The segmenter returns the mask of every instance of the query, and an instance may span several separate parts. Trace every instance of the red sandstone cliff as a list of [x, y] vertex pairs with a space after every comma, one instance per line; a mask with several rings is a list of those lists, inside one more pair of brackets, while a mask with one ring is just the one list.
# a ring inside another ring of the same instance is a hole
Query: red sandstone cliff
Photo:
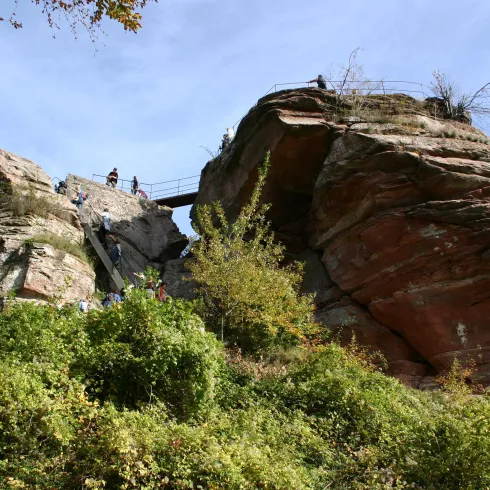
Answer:
[[302, 89], [279, 92], [261, 99], [240, 124], [233, 145], [203, 169], [197, 204], [220, 200], [231, 219], [248, 198], [255, 181], [257, 169], [267, 151], [271, 150], [271, 168], [263, 200], [272, 203], [270, 217], [279, 237], [293, 257], [306, 261], [305, 290], [316, 292], [319, 320], [348, 340], [354, 331], [359, 342], [383, 353], [389, 362], [389, 371], [415, 385], [426, 383], [427, 377], [449, 367], [455, 355], [474, 357], [479, 365], [473, 377], [490, 382], [490, 233], [487, 229], [490, 218], [490, 147], [486, 137], [476, 129], [461, 123], [437, 120], [431, 116], [430, 106], [403, 95], [364, 97], [360, 108], [359, 101], [352, 98], [341, 109], [345, 115], [342, 119], [335, 96], [319, 89]]

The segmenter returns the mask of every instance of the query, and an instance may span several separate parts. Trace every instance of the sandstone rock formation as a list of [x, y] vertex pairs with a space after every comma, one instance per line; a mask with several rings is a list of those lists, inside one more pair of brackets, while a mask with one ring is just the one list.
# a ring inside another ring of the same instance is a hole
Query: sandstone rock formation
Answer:
[[[61, 294], [63, 301], [77, 300], [93, 292], [95, 275], [90, 265], [67, 252], [55, 249], [51, 244], [25, 243], [37, 236], [48, 234], [62, 237], [72, 243], [79, 245], [83, 244], [83, 232], [78, 220], [75, 207], [65, 198], [54, 193], [51, 180], [39, 166], [30, 161], [0, 149], [0, 181], [2, 185], [0, 199], [0, 296], [6, 296], [14, 289], [18, 298], [45, 300]], [[9, 197], [13, 191], [35, 199], [40, 198], [48, 201], [53, 206], [40, 216], [34, 213], [20, 215], [10, 209]]]
[[91, 221], [93, 228], [97, 229], [100, 223], [100, 218], [105, 208], [109, 209], [111, 217], [111, 231], [120, 240], [123, 254], [122, 267], [122, 275], [134, 280], [134, 272], [142, 272], [148, 264], [160, 270], [168, 260], [179, 258], [181, 252], [187, 244], [187, 238], [179, 232], [178, 228], [172, 220], [172, 209], [164, 206], [158, 206], [151, 201], [142, 199], [126, 192], [73, 175], [69, 175], [66, 180], [69, 190], [69, 198], [76, 184], [80, 184], [83, 190], [88, 193], [88, 198], [83, 207], [81, 219], [85, 222]]
[[167, 291], [169, 296], [177, 298], [182, 298], [190, 300], [195, 299], [197, 295], [195, 290], [196, 285], [191, 279], [192, 275], [185, 265], [186, 258], [180, 258], [178, 259], [170, 260], [166, 262], [163, 277], [163, 281], [168, 282]]
[[485, 134], [466, 124], [432, 118], [430, 105], [400, 94], [388, 96], [348, 97], [340, 108], [336, 96], [319, 89], [301, 89], [278, 92], [261, 99], [240, 124], [233, 144], [203, 169], [197, 204], [220, 200], [231, 220], [250, 195], [256, 179], [257, 170], [267, 151], [271, 150], [271, 168], [263, 200], [272, 203], [270, 218], [279, 238], [285, 243], [292, 257], [306, 261], [305, 290], [316, 292], [317, 317], [347, 341], [355, 333], [358, 341], [387, 357], [390, 372], [415, 385], [430, 383], [422, 377], [448, 369], [455, 356], [473, 356], [478, 364], [474, 379], [490, 383], [490, 233], [487, 229], [490, 221], [490, 146]]

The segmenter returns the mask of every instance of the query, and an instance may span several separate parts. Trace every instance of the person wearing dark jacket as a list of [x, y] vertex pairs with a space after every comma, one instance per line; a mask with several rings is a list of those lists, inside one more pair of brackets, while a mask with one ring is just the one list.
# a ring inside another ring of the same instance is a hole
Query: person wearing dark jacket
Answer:
[[107, 180], [106, 185], [111, 186], [114, 188], [117, 186], [118, 179], [118, 175], [117, 168], [114, 168], [112, 172], [110, 172], [107, 178]]
[[320, 74], [317, 78], [310, 81], [307, 83], [317, 83], [318, 88], [325, 89], [327, 88], [326, 81], [324, 77]]
[[121, 259], [122, 253], [121, 247], [120, 243], [118, 239], [115, 239], [115, 244], [111, 251], [109, 257], [116, 269], [119, 265]]
[[136, 195], [139, 188], [139, 182], [137, 176], [134, 176], [132, 183], [131, 192], [134, 195]]

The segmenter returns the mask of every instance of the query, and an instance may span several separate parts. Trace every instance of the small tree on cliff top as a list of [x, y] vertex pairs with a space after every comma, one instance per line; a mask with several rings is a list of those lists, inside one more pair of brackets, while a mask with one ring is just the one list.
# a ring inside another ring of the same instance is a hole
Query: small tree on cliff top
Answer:
[[[299, 290], [302, 280], [302, 264], [296, 263], [283, 266], [284, 246], [276, 241], [264, 214], [271, 206], [258, 204], [265, 183], [269, 164], [269, 153], [259, 171], [259, 176], [250, 200], [241, 210], [235, 222], [230, 225], [219, 202], [211, 206], [198, 206], [194, 229], [202, 238], [193, 245], [194, 258], [186, 263], [198, 285], [203, 301], [203, 315], [209, 324], [219, 332], [222, 337], [248, 350], [255, 350], [276, 343], [297, 343], [314, 330], [311, 320], [313, 309], [312, 296], [300, 295]], [[213, 219], [213, 209], [219, 223], [215, 225]]]

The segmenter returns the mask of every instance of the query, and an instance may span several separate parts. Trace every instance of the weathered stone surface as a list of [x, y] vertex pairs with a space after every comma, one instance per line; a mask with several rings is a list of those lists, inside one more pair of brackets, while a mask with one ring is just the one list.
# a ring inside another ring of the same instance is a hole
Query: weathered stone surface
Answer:
[[336, 331], [343, 325], [343, 335], [349, 337], [354, 331], [359, 342], [383, 353], [389, 360], [391, 373], [416, 386], [427, 378], [428, 365], [439, 372], [449, 367], [455, 355], [474, 355], [480, 345], [477, 376], [490, 382], [490, 234], [490, 148], [486, 135], [466, 124], [431, 118], [431, 106], [404, 96], [368, 97], [367, 106], [375, 111], [363, 121], [363, 116], [336, 118], [333, 96], [314, 88], [279, 92], [260, 100], [241, 123], [233, 145], [204, 168], [197, 203], [207, 203], [219, 199], [232, 219], [249, 196], [256, 179], [256, 170], [267, 150], [271, 150], [271, 170], [263, 200], [272, 203], [270, 218], [278, 236], [296, 257], [320, 255], [325, 271], [317, 264], [306, 269], [305, 291], [315, 292], [319, 308], [317, 317]]
[[[59, 216], [48, 214], [45, 218], [32, 214], [16, 216], [6, 207], [0, 207], [0, 296], [6, 296], [11, 290], [15, 290], [19, 299], [34, 299], [45, 300], [54, 295], [61, 295], [62, 302], [77, 299], [93, 292], [95, 274], [88, 265], [72, 255], [55, 249], [49, 245], [25, 245], [26, 240], [30, 240], [37, 235], [46, 234], [56, 235], [78, 245], [83, 244], [83, 232], [78, 219], [75, 207], [65, 198], [54, 193], [51, 180], [39, 166], [30, 161], [0, 149], [0, 179], [4, 184], [4, 191], [9, 192], [13, 189], [24, 193], [26, 187], [33, 188], [37, 196], [42, 196], [55, 203]], [[66, 287], [65, 279], [71, 279], [71, 285]]]
[[188, 259], [182, 258], [177, 259], [166, 261], [163, 277], [163, 281], [168, 282], [167, 291], [168, 295], [175, 298], [182, 298], [190, 300], [195, 299], [196, 295], [196, 283], [190, 281], [191, 275], [190, 271], [185, 266], [185, 261]]
[[94, 289], [95, 274], [89, 265], [68, 253], [57, 250], [50, 245], [34, 243], [28, 248], [25, 278], [22, 286], [18, 293], [22, 298], [43, 299], [58, 296], [66, 302], [83, 298], [92, 293]]
[[19, 186], [24, 186], [31, 185], [38, 190], [53, 193], [51, 179], [45, 173], [40, 166], [31, 161], [4, 150], [0, 149], [0, 181], [9, 182], [14, 185]]
[[150, 201], [142, 199], [125, 192], [73, 175], [69, 175], [66, 180], [69, 187], [69, 198], [76, 184], [80, 184], [83, 190], [87, 192], [88, 198], [83, 206], [82, 215], [82, 221], [92, 220], [94, 228], [98, 228], [103, 210], [108, 207], [111, 217], [111, 231], [120, 241], [122, 246], [124, 274], [129, 276], [134, 272], [141, 272], [149, 264], [161, 269], [165, 262], [179, 257], [181, 252], [187, 244], [187, 238], [179, 232], [178, 228], [172, 220], [172, 209], [157, 205]]

